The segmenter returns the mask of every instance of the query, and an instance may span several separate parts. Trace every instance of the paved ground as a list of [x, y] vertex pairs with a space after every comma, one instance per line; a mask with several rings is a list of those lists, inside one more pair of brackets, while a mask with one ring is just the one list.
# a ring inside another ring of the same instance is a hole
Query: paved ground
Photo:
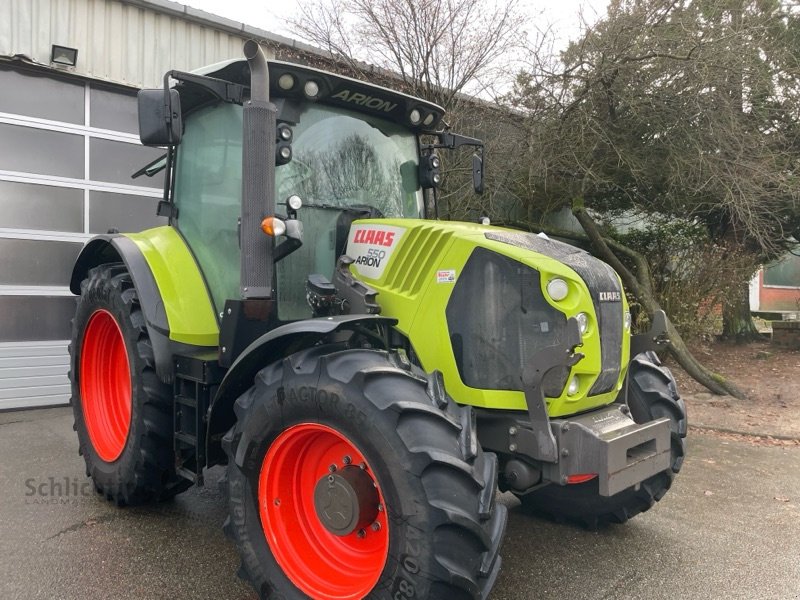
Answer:
[[[508, 534], [503, 551], [504, 568], [492, 598], [497, 600], [572, 599], [800, 599], [800, 447], [764, 447], [704, 433], [690, 437], [688, 459], [672, 491], [650, 512], [626, 524], [594, 533], [529, 517], [520, 512], [514, 499], [503, 495], [502, 501], [512, 507]], [[253, 593], [234, 576], [239, 560], [220, 532], [225, 510], [215, 485], [189, 491], [169, 505], [119, 510], [97, 497], [86, 483], [68, 408], [0, 414], [0, 599], [114, 600], [119, 599], [254, 599]]]

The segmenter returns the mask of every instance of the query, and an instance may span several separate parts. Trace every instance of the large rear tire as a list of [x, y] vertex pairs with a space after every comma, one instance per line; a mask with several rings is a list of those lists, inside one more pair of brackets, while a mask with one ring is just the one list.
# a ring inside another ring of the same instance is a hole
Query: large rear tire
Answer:
[[319, 347], [300, 352], [259, 372], [252, 388], [235, 402], [237, 423], [222, 441], [229, 458], [226, 483], [231, 513], [224, 530], [234, 539], [242, 558], [242, 575], [251, 582], [261, 598], [280, 599], [318, 598], [356, 599], [365, 597], [398, 600], [417, 598], [456, 600], [486, 598], [502, 564], [498, 552], [507, 517], [505, 506], [495, 504], [497, 459], [478, 447], [472, 410], [456, 406], [432, 377], [425, 377], [388, 352]]
[[72, 329], [70, 376], [75, 427], [79, 440], [79, 452], [85, 459], [87, 475], [91, 476], [97, 491], [118, 505], [132, 505], [169, 498], [189, 487], [191, 482], [176, 476], [172, 446], [172, 388], [161, 382], [155, 372], [153, 351], [135, 288], [128, 272], [122, 264], [106, 264], [92, 269], [83, 282]]
[[682, 465], [685, 454], [685, 437], [687, 433], [686, 403], [679, 396], [675, 380], [669, 369], [663, 366], [654, 351], [637, 355], [631, 362], [628, 373], [628, 403], [633, 419], [638, 423], [644, 423], [663, 417], [669, 418], [671, 433], [671, 461], [670, 468], [649, 478], [636, 487], [632, 487], [609, 497], [600, 496], [597, 479], [583, 483], [563, 486], [552, 484], [526, 495], [520, 497], [524, 510], [555, 519], [573, 521], [592, 529], [607, 523], [623, 523], [638, 514], [647, 511], [666, 494]]

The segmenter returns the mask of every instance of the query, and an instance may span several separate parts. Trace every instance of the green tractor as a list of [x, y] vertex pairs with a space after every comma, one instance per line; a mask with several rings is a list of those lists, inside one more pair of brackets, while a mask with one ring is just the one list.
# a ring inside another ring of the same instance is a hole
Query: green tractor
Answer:
[[225, 528], [242, 555], [242, 572], [261, 597], [335, 599], [487, 598], [498, 575], [507, 509], [495, 501], [497, 489], [517, 495], [526, 509], [583, 523], [622, 522], [653, 505], [668, 489], [684, 458], [685, 410], [671, 375], [651, 350], [663, 341], [663, 314], [649, 334], [633, 336], [626, 298], [617, 273], [582, 250], [545, 237], [486, 225], [423, 219], [441, 177], [439, 152], [473, 145], [473, 184], [483, 189], [482, 142], [444, 130], [441, 107], [397, 92], [299, 65], [266, 61], [257, 42], [245, 43], [245, 57], [192, 73], [168, 72], [163, 88], [139, 93], [140, 136], [145, 145], [167, 147], [166, 155], [135, 175], [165, 174], [164, 197], [157, 210], [170, 224], [136, 234], [99, 236], [88, 243], [75, 264], [70, 289], [79, 296], [71, 343], [72, 402], [80, 449], [97, 491], [120, 506], [163, 500], [204, 481], [205, 469], [225, 464], [222, 482], [231, 510]]

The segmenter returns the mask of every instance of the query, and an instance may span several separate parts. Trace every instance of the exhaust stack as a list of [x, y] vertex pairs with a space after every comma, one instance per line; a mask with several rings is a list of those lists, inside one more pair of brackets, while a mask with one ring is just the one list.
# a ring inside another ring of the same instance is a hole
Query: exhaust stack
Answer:
[[274, 238], [263, 233], [261, 223], [265, 217], [273, 216], [275, 211], [275, 158], [277, 109], [269, 100], [269, 77], [267, 61], [259, 44], [253, 40], [247, 40], [244, 45], [243, 52], [250, 69], [250, 98], [243, 105], [242, 188], [240, 232], [241, 264], [240, 292], [242, 299], [271, 298], [274, 266]]

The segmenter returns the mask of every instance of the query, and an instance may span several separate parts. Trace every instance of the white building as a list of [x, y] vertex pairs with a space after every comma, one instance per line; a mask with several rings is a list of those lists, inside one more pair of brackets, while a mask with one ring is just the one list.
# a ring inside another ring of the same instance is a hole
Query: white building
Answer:
[[314, 55], [318, 50], [270, 33], [165, 0], [0, 0], [0, 410], [67, 403], [69, 399], [67, 344], [76, 301], [68, 288], [72, 265], [83, 244], [94, 235], [110, 230], [135, 231], [161, 223], [155, 212], [162, 185], [161, 177], [131, 179], [131, 173], [160, 155], [159, 150], [139, 145], [135, 91], [140, 87], [162, 87], [164, 73], [170, 69], [187, 70], [241, 56], [243, 42], [251, 37], [262, 42], [269, 53]]

